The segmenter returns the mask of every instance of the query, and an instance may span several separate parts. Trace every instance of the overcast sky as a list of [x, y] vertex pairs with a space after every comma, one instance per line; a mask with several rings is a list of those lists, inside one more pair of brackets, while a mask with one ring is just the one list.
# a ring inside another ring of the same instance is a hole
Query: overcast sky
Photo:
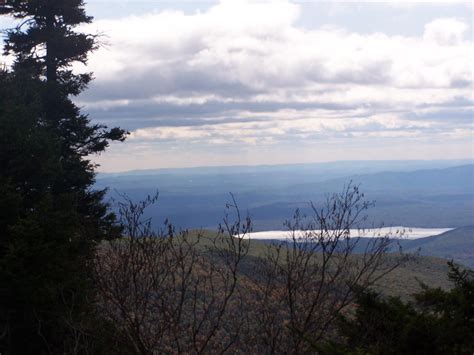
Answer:
[[474, 158], [473, 125], [473, 9], [471, 3], [351, 2], [320, 2], [223, 0], [214, 2], [182, 1], [162, 1], [88, 0], [87, 10], [96, 20], [83, 30], [103, 34], [104, 46], [90, 57], [89, 67], [97, 79], [77, 101], [94, 121], [131, 130], [131, 135], [124, 144], [115, 144], [98, 159], [102, 171], [118, 171], [134, 169], [219, 165], [288, 163], [362, 159], [429, 159]]

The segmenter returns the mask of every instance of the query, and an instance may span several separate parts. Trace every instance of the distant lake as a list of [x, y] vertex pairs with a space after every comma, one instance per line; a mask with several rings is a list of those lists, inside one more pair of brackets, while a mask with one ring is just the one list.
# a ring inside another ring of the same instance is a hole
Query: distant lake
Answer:
[[[444, 233], [453, 229], [454, 228], [415, 228], [396, 226], [398, 227], [387, 227], [370, 230], [360, 230], [354, 229], [350, 231], [352, 237], [378, 237], [390, 234], [392, 238], [415, 239], [438, 235]], [[275, 230], [275, 231], [252, 232], [250, 236], [251, 239], [268, 240], [275, 240], [273, 239], [283, 240], [289, 238], [290, 236], [288, 231]]]

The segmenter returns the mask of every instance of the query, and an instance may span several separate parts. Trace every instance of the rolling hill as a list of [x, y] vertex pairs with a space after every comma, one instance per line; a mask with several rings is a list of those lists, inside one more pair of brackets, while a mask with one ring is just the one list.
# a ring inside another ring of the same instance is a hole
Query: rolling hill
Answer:
[[350, 181], [360, 185], [368, 200], [376, 200], [376, 207], [369, 211], [370, 223], [414, 227], [460, 227], [472, 224], [474, 213], [474, 166], [471, 161], [463, 161], [461, 165], [452, 165], [457, 162], [405, 162], [406, 166], [401, 162], [351, 162], [282, 166], [203, 168], [162, 170], [100, 175], [97, 180], [97, 188], [109, 188], [109, 198], [119, 198], [115, 191], [126, 194], [134, 200], [138, 200], [159, 189], [160, 195], [158, 203], [149, 210], [149, 215], [158, 227], [166, 217], [177, 226], [185, 228], [215, 228], [222, 219], [225, 205], [230, 199], [229, 192], [233, 193], [241, 209], [251, 215], [255, 230], [269, 230], [280, 229], [286, 219], [292, 216], [296, 207], [308, 212], [309, 201], [317, 202], [322, 200], [329, 194], [340, 191]]
[[468, 226], [455, 229], [436, 236], [435, 236], [413, 240], [406, 240], [402, 242], [403, 249], [407, 252], [415, 252], [419, 251], [421, 255], [425, 255], [434, 256], [446, 259], [452, 259], [457, 262], [474, 269], [474, 226]]

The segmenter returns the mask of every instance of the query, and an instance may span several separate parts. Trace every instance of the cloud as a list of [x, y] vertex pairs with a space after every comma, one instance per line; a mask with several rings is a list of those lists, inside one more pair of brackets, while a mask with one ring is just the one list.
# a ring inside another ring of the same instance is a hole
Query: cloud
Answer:
[[[92, 57], [90, 65], [99, 77], [96, 86], [101, 92], [105, 92], [101, 86], [110, 85], [107, 94], [116, 97], [148, 97], [158, 94], [220, 93], [230, 96], [247, 95], [272, 89], [291, 89], [321, 83], [346, 84], [387, 84], [397, 86], [435, 87], [449, 87], [455, 82], [471, 82], [467, 71], [453, 72], [452, 63], [464, 70], [472, 52], [472, 46], [462, 36], [468, 25], [454, 19], [440, 19], [426, 25], [424, 38], [389, 37], [381, 33], [366, 35], [350, 33], [338, 28], [325, 28], [309, 31], [294, 26], [298, 13], [298, 6], [284, 1], [259, 3], [235, 1], [223, 1], [206, 12], [192, 15], [169, 11], [137, 17], [114, 20], [97, 21], [93, 26], [106, 35], [107, 46]], [[110, 83], [126, 82], [128, 86], [115, 89]], [[439, 60], [432, 60], [435, 51]], [[455, 48], [443, 48], [448, 43]]]
[[463, 22], [454, 18], [442, 18], [433, 21], [425, 25], [424, 38], [427, 41], [431, 41], [441, 46], [445, 45], [449, 46], [458, 45], [463, 42], [464, 35], [468, 28], [468, 26]]
[[178, 11], [165, 11], [111, 20], [100, 20], [83, 29], [89, 32], [103, 33], [106, 45], [91, 56], [89, 69], [95, 72], [96, 82], [77, 100], [93, 118], [109, 124], [119, 124], [132, 131], [130, 143], [147, 142], [180, 143], [210, 146], [237, 145], [274, 145], [293, 140], [294, 144], [305, 144], [314, 140], [353, 137], [423, 137], [435, 139], [443, 132], [467, 132], [473, 127], [465, 118], [472, 110], [474, 100], [472, 63], [473, 59], [473, 44], [465, 35], [472, 28], [457, 18], [439, 18], [425, 24], [423, 36], [388, 35], [381, 32], [363, 34], [332, 26], [307, 29], [297, 25], [302, 9], [300, 4], [287, 1], [260, 2], [239, 0], [222, 0], [204, 12], [186, 13]]
[[[3, 43], [6, 33], [5, 31], [9, 29], [14, 27], [16, 25], [16, 21], [15, 21], [8, 17], [4, 16], [0, 16], [0, 43]], [[10, 66], [13, 62], [13, 57], [11, 56], [5, 56], [3, 52], [4, 51], [0, 51], [0, 69], [3, 65]], [[1, 45], [0, 48], [1, 50]]]

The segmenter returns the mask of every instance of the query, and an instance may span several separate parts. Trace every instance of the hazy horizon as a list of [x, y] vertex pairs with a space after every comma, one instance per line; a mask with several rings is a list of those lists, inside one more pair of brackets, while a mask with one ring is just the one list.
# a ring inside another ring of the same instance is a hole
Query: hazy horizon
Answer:
[[463, 159], [377, 159], [369, 160], [365, 159], [343, 160], [333, 160], [296, 163], [264, 164], [240, 164], [218, 165], [201, 165], [177, 167], [149, 167], [138, 169], [120, 170], [120, 169], [108, 171], [104, 171], [99, 167], [98, 171], [99, 175], [116, 174], [153, 171], [172, 171], [200, 169], [238, 168], [281, 167], [323, 165], [353, 164], [360, 163], [388, 163], [386, 164], [395, 163], [451, 163], [450, 166], [469, 164], [474, 164], [474, 158], [467, 158]]

